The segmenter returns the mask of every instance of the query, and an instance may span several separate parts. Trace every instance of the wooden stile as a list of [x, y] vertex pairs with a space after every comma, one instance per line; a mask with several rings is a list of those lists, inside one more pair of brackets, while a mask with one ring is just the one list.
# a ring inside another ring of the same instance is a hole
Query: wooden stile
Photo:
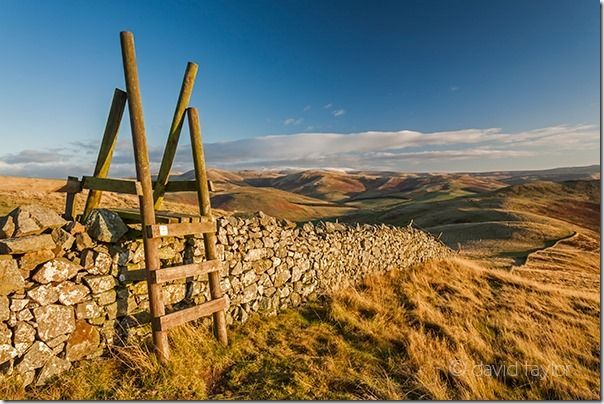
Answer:
[[[113, 210], [125, 221], [141, 223], [145, 258], [145, 269], [121, 272], [119, 276], [121, 282], [147, 281], [153, 338], [156, 353], [163, 364], [169, 360], [170, 352], [166, 330], [202, 317], [212, 315], [215, 335], [221, 343], [227, 344], [227, 336], [225, 312], [228, 302], [222, 292], [220, 284], [220, 271], [224, 267], [216, 252], [216, 223], [212, 216], [209, 191], [214, 187], [207, 178], [198, 114], [196, 110], [188, 107], [198, 66], [189, 62], [186, 70], [157, 180], [152, 182], [151, 176], [133, 34], [129, 32], [121, 32], [120, 36], [126, 91], [115, 89], [111, 107], [93, 175], [83, 177], [81, 181], [74, 177], [68, 177], [66, 184], [56, 191], [66, 192], [65, 219], [74, 220], [75, 196], [84, 189], [90, 190], [81, 219], [85, 220], [93, 210], [99, 206], [103, 190], [139, 196], [139, 209], [122, 208]], [[161, 288], [163, 283], [207, 274], [210, 290], [211, 300], [203, 304], [166, 314]], [[203, 233], [207, 261], [162, 268], [159, 257], [160, 237], [190, 236]], [[136, 180], [107, 178], [126, 101], [128, 106], [132, 133], [136, 171]], [[185, 115], [187, 115], [190, 130], [195, 177], [194, 181], [167, 181], [178, 143]], [[156, 210], [161, 205], [165, 192], [192, 192], [197, 192], [200, 215], [194, 215]]]

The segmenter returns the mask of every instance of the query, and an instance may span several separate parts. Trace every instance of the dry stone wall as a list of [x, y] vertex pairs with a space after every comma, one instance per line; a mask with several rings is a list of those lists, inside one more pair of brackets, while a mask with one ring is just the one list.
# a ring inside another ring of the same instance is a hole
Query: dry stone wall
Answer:
[[[26, 384], [42, 384], [51, 377], [70, 368], [72, 363], [101, 356], [107, 346], [149, 334], [149, 322], [147, 286], [145, 281], [132, 282], [134, 271], [144, 268], [144, 253], [139, 225], [127, 225], [111, 211], [96, 210], [85, 225], [65, 221], [54, 211], [31, 205], [18, 208], [0, 220], [0, 371], [21, 373]], [[431, 236], [415, 228], [365, 225], [349, 226], [337, 223], [306, 224], [300, 225], [260, 213], [247, 217], [222, 217], [217, 219], [218, 251], [225, 264], [221, 275], [223, 290], [228, 297], [227, 322], [245, 322], [252, 312], [274, 315], [287, 307], [295, 307], [324, 293], [355, 283], [367, 274], [405, 268], [428, 259], [449, 255], [451, 251]], [[211, 296], [205, 275], [163, 285], [163, 298], [169, 312], [207, 301]], [[203, 238], [163, 238], [159, 254], [163, 267], [204, 261]]]

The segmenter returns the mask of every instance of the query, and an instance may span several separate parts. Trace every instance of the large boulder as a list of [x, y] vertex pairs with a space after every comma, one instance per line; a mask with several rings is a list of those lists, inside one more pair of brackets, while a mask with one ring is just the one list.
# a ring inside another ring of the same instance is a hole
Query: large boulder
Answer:
[[4, 239], [0, 240], [0, 254], [23, 254], [37, 251], [50, 249], [50, 250], [54, 249], [56, 245], [51, 235], [47, 234], [43, 234], [41, 235], [37, 235]]
[[88, 234], [95, 240], [103, 242], [117, 242], [128, 230], [128, 228], [120, 217], [114, 212], [104, 209], [100, 209], [92, 211], [85, 224]]
[[60, 335], [73, 332], [75, 328], [74, 310], [71, 306], [55, 305], [54, 304], [36, 308], [33, 310], [35, 319], [38, 325], [38, 334], [41, 340], [48, 341]]
[[32, 277], [33, 280], [42, 284], [46, 284], [52, 282], [61, 282], [74, 277], [82, 267], [79, 265], [65, 258], [57, 258], [45, 263]]
[[24, 279], [18, 268], [17, 263], [11, 256], [4, 255], [0, 255], [0, 296], [5, 296], [13, 292], [18, 291], [24, 288]]
[[[2, 224], [3, 233], [7, 235], [7, 230], [14, 226], [12, 234], [6, 237], [19, 237], [39, 234], [48, 229], [60, 228], [67, 223], [64, 219], [51, 209], [37, 205], [25, 205], [15, 209], [8, 214], [11, 219], [5, 219]], [[7, 223], [12, 219], [12, 225]]]
[[98, 329], [84, 320], [78, 320], [76, 323], [76, 329], [70, 336], [67, 341], [66, 348], [66, 359], [70, 361], [75, 361], [83, 359], [84, 357], [93, 353], [97, 350], [100, 342], [100, 335]]

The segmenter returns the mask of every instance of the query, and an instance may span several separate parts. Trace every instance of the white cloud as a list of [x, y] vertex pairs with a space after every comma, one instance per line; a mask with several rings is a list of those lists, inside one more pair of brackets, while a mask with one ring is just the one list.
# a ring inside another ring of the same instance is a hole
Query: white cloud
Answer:
[[[496, 163], [497, 169], [520, 169], [567, 165], [586, 165], [596, 163], [599, 157], [599, 127], [591, 125], [560, 125], [532, 130], [507, 133], [498, 128], [478, 129], [468, 129], [427, 133], [407, 130], [393, 131], [370, 131], [354, 133], [334, 133], [316, 132], [248, 138], [234, 141], [204, 144], [206, 157], [211, 166], [234, 169], [251, 168], [281, 168], [285, 167], [314, 168], [321, 167], [423, 171], [440, 170], [476, 171], [491, 167]], [[0, 175], [38, 176], [63, 178], [69, 175], [89, 175], [93, 170], [98, 142], [71, 144], [71, 150], [27, 150], [17, 153], [0, 155]], [[132, 147], [128, 139], [119, 142], [116, 148], [111, 170], [111, 176], [134, 176], [134, 167]], [[192, 168], [190, 145], [182, 144], [177, 151], [173, 171], [184, 172]], [[149, 153], [153, 172], [157, 171], [163, 152], [163, 145], [150, 146]]]
[[450, 89], [450, 91], [455, 92], [461, 89], [461, 87], [457, 86], [451, 86]]
[[311, 109], [311, 105], [306, 105], [303, 109], [304, 112], [309, 111]]
[[329, 104], [324, 105], [323, 109], [324, 107], [324, 109], [328, 109], [332, 108], [333, 104], [331, 103], [327, 103]]
[[288, 118], [284, 120], [284, 124], [285, 126], [294, 125], [298, 125], [302, 123], [304, 119], [300, 118]]
[[332, 112], [332, 113], [334, 117], [338, 117], [343, 115], [347, 112], [343, 109], [339, 109]]

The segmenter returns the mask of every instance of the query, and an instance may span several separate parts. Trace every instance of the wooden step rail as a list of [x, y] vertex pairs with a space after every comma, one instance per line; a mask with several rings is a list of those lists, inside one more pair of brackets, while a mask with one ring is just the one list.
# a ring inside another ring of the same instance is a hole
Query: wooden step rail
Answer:
[[166, 331], [170, 329], [194, 320], [211, 315], [217, 312], [225, 310], [227, 306], [227, 300], [226, 296], [219, 297], [221, 298], [214, 299], [202, 304], [151, 319], [155, 329], [162, 331]]
[[82, 180], [82, 188], [85, 189], [113, 192], [136, 195], [142, 195], [142, 191], [141, 182], [134, 180], [117, 179], [109, 178], [104, 178], [89, 176], [84, 176]]
[[[198, 276], [221, 270], [223, 263], [219, 260], [215, 259], [215, 260], [206, 261], [199, 263], [187, 264], [171, 267], [166, 267], [153, 271], [150, 276], [152, 281], [158, 283], [163, 283], [186, 278]], [[119, 280], [125, 282], [129, 281], [132, 282], [145, 280], [147, 276], [147, 269], [139, 269], [141, 270], [128, 271], [120, 275]]]
[[[197, 184], [196, 180], [173, 180], [166, 183], [164, 191], [163, 192], [167, 193], [190, 192], [197, 192]], [[212, 181], [208, 180], [208, 187], [211, 192], [215, 191], [214, 185]], [[154, 187], [158, 186], [156, 181], [153, 182]]]
[[197, 223], [175, 223], [161, 224], [147, 225], [147, 236], [151, 238], [169, 237], [173, 237], [209, 233], [216, 233], [216, 223], [212, 221], [204, 221]]

